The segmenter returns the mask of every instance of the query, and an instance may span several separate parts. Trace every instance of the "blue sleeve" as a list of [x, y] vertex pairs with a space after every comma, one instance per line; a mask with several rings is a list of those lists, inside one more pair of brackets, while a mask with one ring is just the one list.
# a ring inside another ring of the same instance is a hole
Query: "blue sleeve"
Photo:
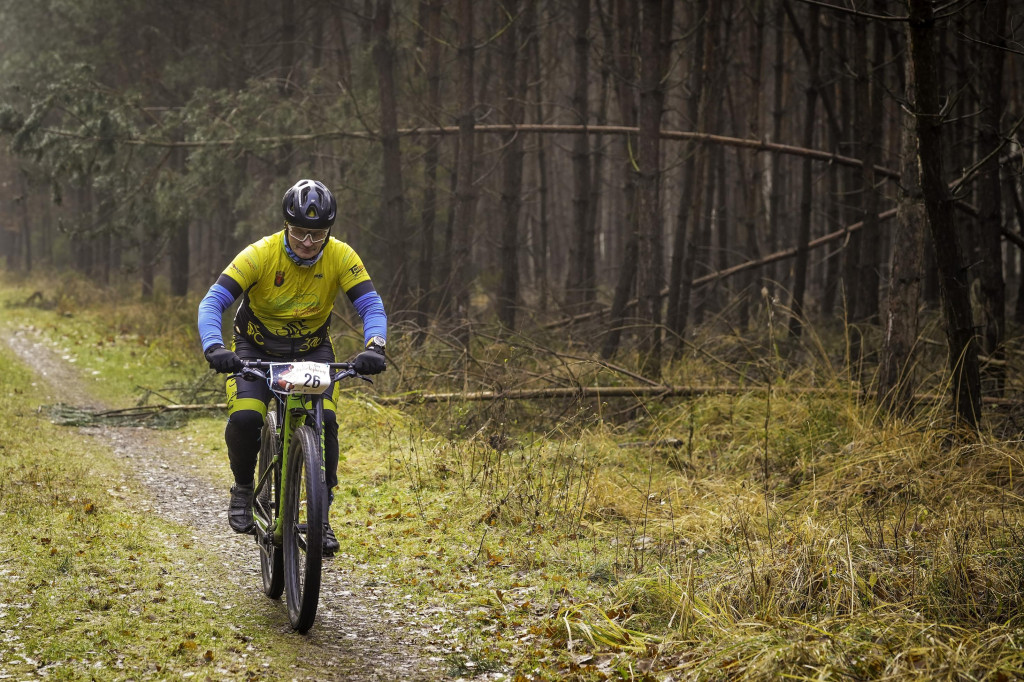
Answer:
[[369, 291], [353, 301], [353, 305], [362, 320], [364, 329], [364, 345], [374, 336], [380, 336], [386, 339], [387, 333], [387, 318], [383, 303], [376, 291]]
[[204, 353], [210, 347], [216, 344], [225, 345], [221, 334], [223, 312], [233, 303], [236, 298], [230, 291], [219, 283], [215, 283], [210, 288], [198, 306], [198, 327]]

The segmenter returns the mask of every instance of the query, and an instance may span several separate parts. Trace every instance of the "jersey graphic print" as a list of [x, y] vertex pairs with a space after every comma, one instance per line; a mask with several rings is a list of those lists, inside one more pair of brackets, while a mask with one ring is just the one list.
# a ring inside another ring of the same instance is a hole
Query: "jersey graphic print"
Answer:
[[322, 257], [310, 267], [297, 266], [288, 256], [284, 247], [285, 234], [283, 230], [246, 247], [233, 261], [223, 273], [237, 282], [246, 295], [251, 312], [273, 335], [284, 338], [300, 339], [321, 328], [328, 320], [337, 293], [370, 279], [359, 257], [349, 245], [334, 238], [328, 238]]

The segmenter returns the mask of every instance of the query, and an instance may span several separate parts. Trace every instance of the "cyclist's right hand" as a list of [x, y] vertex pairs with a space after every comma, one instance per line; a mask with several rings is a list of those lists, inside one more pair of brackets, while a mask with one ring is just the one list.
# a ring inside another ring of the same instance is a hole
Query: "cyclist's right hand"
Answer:
[[206, 350], [204, 354], [211, 368], [220, 373], [228, 373], [237, 372], [241, 370], [243, 366], [241, 360], [236, 353], [220, 344], [215, 344]]

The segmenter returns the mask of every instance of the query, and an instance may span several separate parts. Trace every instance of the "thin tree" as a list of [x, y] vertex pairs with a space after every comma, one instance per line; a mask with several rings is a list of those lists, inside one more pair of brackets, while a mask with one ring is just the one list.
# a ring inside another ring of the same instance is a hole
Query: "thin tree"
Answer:
[[[473, 174], [475, 150], [474, 129], [475, 125], [474, 32], [473, 0], [459, 0], [456, 8], [460, 39], [457, 56], [458, 84], [458, 144], [453, 232], [452, 258], [454, 267], [449, 276], [453, 278], [453, 304], [452, 313], [455, 319], [464, 323], [468, 322], [470, 310], [470, 288], [473, 277], [471, 259], [471, 242], [477, 191], [474, 185]], [[469, 339], [469, 326], [463, 326], [461, 339], [467, 346]]]
[[[636, 282], [639, 238], [636, 219], [637, 193], [636, 175], [631, 168], [624, 173], [623, 192], [625, 199], [625, 219], [621, 221], [625, 234], [622, 257], [610, 312], [609, 329], [602, 346], [601, 356], [606, 359], [613, 357], [617, 351], [625, 321], [625, 314]], [[635, 91], [636, 69], [633, 57], [634, 44], [637, 38], [637, 15], [631, 0], [615, 0], [615, 24], [617, 28], [614, 60], [616, 75], [616, 93], [623, 125], [630, 128], [637, 125], [637, 108]], [[622, 139], [628, 158], [632, 159], [636, 144], [636, 136], [628, 135]]]
[[[805, 298], [808, 277], [809, 247], [811, 232], [813, 191], [812, 160], [806, 157], [802, 162], [800, 211], [794, 279], [789, 330], [791, 335], [798, 338], [801, 334], [803, 325]], [[815, 117], [819, 89], [818, 84], [820, 60], [819, 37], [819, 8], [811, 4], [808, 8], [808, 23], [809, 83], [805, 92], [805, 108], [803, 145], [808, 148], [813, 146], [815, 127]]]
[[578, 312], [579, 308], [594, 299], [595, 287], [595, 243], [594, 224], [591, 218], [591, 197], [590, 138], [585, 129], [589, 121], [589, 70], [591, 0], [576, 0], [574, 15], [574, 85], [572, 99], [572, 112], [579, 124], [584, 127], [583, 132], [573, 136], [572, 160], [573, 174], [573, 232], [569, 244], [568, 272], [565, 284], [565, 299], [570, 313]]
[[965, 425], [976, 429], [981, 416], [981, 398], [977, 343], [974, 331], [968, 272], [955, 220], [953, 201], [943, 175], [943, 156], [945, 142], [942, 135], [943, 116], [939, 78], [939, 57], [935, 42], [936, 21], [931, 0], [908, 0], [909, 14], [908, 27], [909, 57], [912, 61], [913, 85], [916, 96], [915, 115], [924, 203], [939, 270], [956, 417]]
[[[689, 310], [691, 268], [686, 267], [687, 256], [692, 256], [694, 249], [689, 236], [695, 225], [699, 224], [703, 203], [703, 184], [707, 151], [703, 144], [695, 143], [684, 161], [680, 204], [676, 217], [669, 273], [666, 325], [677, 341], [676, 352], [680, 352]], [[714, 37], [715, 26], [708, 16], [708, 0], [698, 0], [690, 6], [693, 12], [693, 43], [688, 81], [687, 116], [689, 125], [699, 132], [707, 132], [707, 104], [705, 94], [710, 86], [710, 77], [716, 44]]]
[[[432, 305], [432, 272], [435, 267], [434, 258], [435, 229], [437, 213], [437, 179], [439, 160], [439, 137], [430, 137], [425, 143], [424, 162], [424, 184], [422, 204], [420, 212], [421, 238], [416, 298], [416, 321], [421, 333], [416, 338], [416, 343], [421, 343], [425, 337], [422, 332], [426, 329]], [[436, 116], [440, 110], [441, 100], [440, 96], [441, 16], [442, 0], [427, 0], [421, 4], [424, 16], [422, 23], [425, 42], [426, 60], [427, 108], [429, 115]]]
[[[918, 141], [912, 116], [903, 116], [902, 121], [902, 167], [896, 226], [893, 241], [890, 282], [883, 324], [884, 337], [877, 383], [877, 402], [884, 411], [893, 416], [902, 416], [910, 411], [915, 387], [913, 380], [914, 354], [918, 331], [918, 311], [924, 270], [923, 261], [927, 216], [921, 189]], [[905, 61], [907, 105], [912, 109], [916, 107], [913, 87], [912, 60]]]
[[643, 0], [642, 8], [640, 46], [640, 102], [638, 122], [638, 200], [637, 204], [638, 262], [640, 266], [638, 276], [639, 316], [642, 324], [649, 326], [642, 333], [638, 345], [641, 369], [655, 376], [661, 376], [662, 318], [661, 290], [664, 271], [660, 193], [661, 173], [661, 144], [660, 133], [664, 99], [664, 81], [671, 45], [670, 40], [674, 0]]
[[380, 233], [386, 236], [389, 249], [390, 262], [394, 264], [392, 284], [393, 309], [400, 314], [405, 310], [410, 301], [406, 255], [408, 251], [408, 231], [405, 225], [405, 197], [403, 179], [401, 150], [398, 132], [397, 103], [394, 79], [395, 48], [390, 35], [390, 25], [392, 10], [391, 0], [379, 0], [373, 23], [374, 46], [373, 55], [377, 75], [382, 152], [382, 186], [383, 199], [380, 209]]
[[1007, 0], [993, 0], [983, 5], [976, 22], [980, 35], [985, 36], [985, 44], [975, 44], [980, 110], [976, 157], [981, 160], [977, 182], [978, 227], [977, 232], [980, 293], [980, 311], [983, 317], [983, 350], [994, 361], [986, 366], [986, 374], [991, 380], [995, 390], [1000, 393], [1005, 379], [1004, 350], [1006, 294], [1003, 274], [1002, 239], [1003, 227], [1001, 185], [998, 153], [1002, 146], [1001, 129], [1001, 115], [1003, 111], [1003, 79], [1005, 55], [1003, 29], [1006, 25]]
[[[519, 296], [519, 259], [520, 239], [519, 228], [522, 200], [523, 170], [523, 135], [514, 131], [506, 138], [504, 148], [503, 179], [501, 202], [503, 218], [500, 262], [501, 278], [498, 299], [498, 317], [502, 324], [511, 330], [516, 328], [516, 309]], [[519, 0], [513, 7], [513, 12], [503, 38], [505, 109], [509, 122], [518, 125], [524, 123], [525, 111], [524, 103], [527, 93], [527, 70], [520, 46], [520, 36], [532, 29], [533, 2], [526, 2], [528, 14], [521, 14], [523, 2]]]

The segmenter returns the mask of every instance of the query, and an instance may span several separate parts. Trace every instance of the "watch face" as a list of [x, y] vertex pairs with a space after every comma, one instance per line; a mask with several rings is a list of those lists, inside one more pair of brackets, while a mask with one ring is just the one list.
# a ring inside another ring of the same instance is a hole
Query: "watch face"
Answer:
[[376, 345], [382, 347], [386, 346], [386, 341], [383, 337], [379, 336], [373, 336], [367, 343], [367, 348], [371, 345]]

